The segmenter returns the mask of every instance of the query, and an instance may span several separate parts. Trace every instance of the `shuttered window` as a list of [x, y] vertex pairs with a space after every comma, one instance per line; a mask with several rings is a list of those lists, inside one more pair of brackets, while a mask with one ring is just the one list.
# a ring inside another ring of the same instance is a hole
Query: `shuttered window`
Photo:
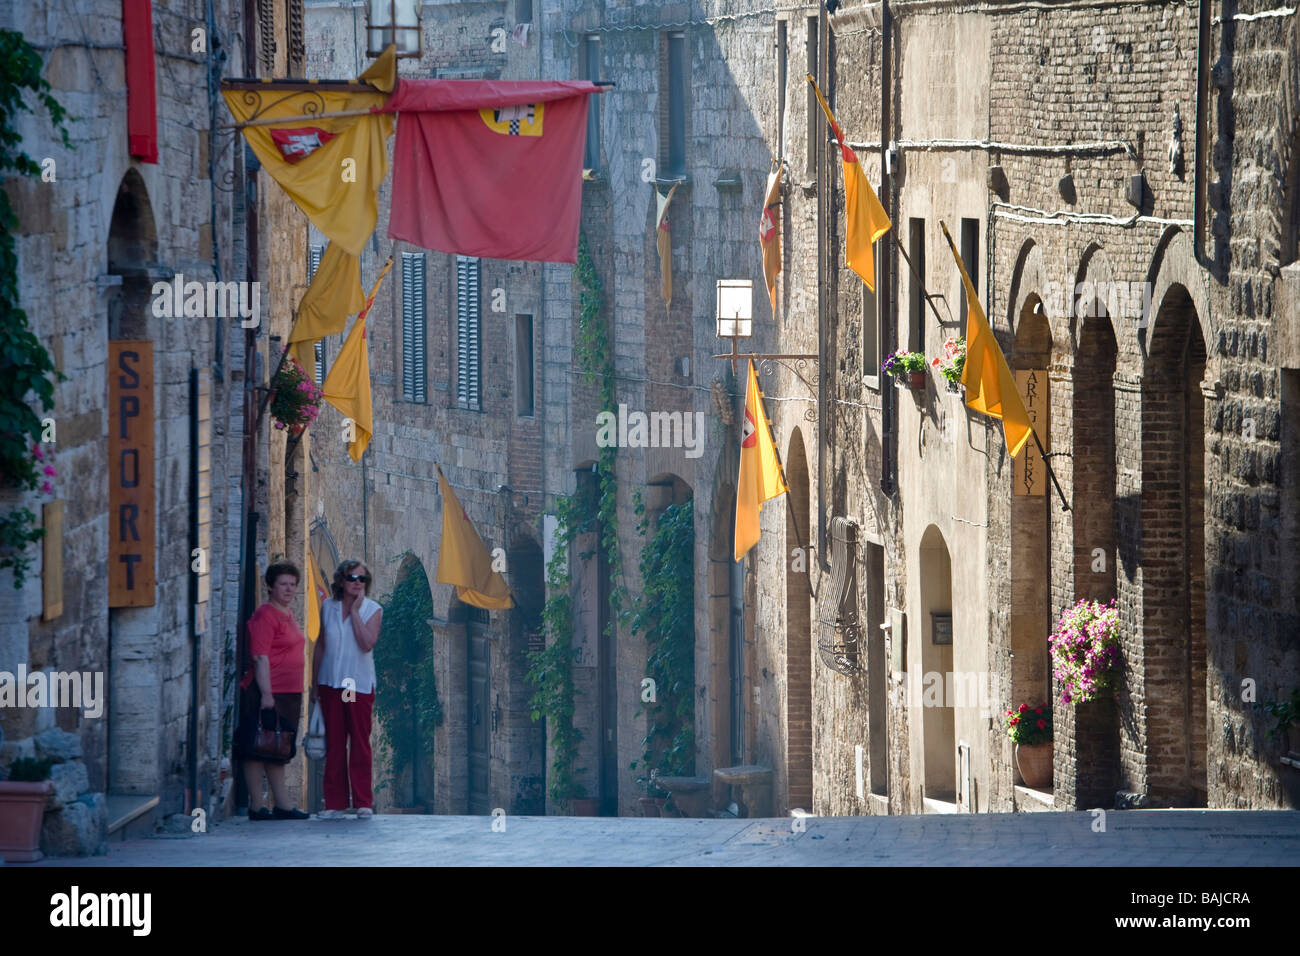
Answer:
[[402, 357], [403, 394], [404, 400], [420, 403], [427, 402], [426, 387], [426, 263], [425, 254], [403, 252], [402, 257]]
[[[319, 386], [323, 384], [326, 371], [325, 366], [325, 344], [323, 338], [314, 344], [315, 369], [314, 374], [315, 384]], [[313, 280], [322, 258], [324, 246], [320, 244], [311, 244], [309, 248], [308, 275], [309, 286]]]
[[480, 409], [481, 342], [480, 323], [480, 259], [471, 257], [457, 256], [457, 399], [460, 408]]

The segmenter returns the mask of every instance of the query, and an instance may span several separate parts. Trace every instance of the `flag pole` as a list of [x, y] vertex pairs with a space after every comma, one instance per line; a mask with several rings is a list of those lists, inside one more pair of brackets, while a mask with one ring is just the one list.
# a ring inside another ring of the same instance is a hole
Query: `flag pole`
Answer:
[[[1031, 425], [1030, 430], [1041, 458], [1062, 504], [1061, 511], [1069, 511], [1070, 507], [1064, 495], [1047, 453], [1042, 443], [1037, 430]], [[940, 220], [941, 229], [956, 261], [961, 261], [949, 232], [944, 222]], [[991, 330], [993, 325], [989, 324]]]

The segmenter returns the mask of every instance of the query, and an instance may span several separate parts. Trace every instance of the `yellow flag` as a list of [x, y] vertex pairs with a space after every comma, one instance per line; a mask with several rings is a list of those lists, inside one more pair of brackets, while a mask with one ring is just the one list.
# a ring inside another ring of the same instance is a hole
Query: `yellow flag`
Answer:
[[438, 474], [442, 498], [443, 522], [436, 582], [455, 585], [458, 597], [462, 602], [484, 609], [508, 609], [514, 606], [508, 586], [501, 574], [493, 569], [490, 555], [439, 467]]
[[242, 133], [261, 164], [320, 231], [352, 255], [359, 255], [375, 228], [378, 214], [376, 192], [388, 172], [387, 140], [395, 127], [392, 113], [332, 117], [328, 114], [375, 108], [386, 101], [385, 82], [391, 90], [391, 65], [385, 66], [387, 52], [361, 78], [377, 88], [375, 92], [342, 92], [325, 88], [287, 93], [267, 83], [265, 89], [223, 90], [226, 103], [237, 123], [285, 118], [286, 123], [244, 127]]
[[945, 224], [940, 223], [957, 265], [965, 288], [968, 310], [966, 333], [966, 356], [961, 380], [966, 390], [966, 403], [971, 409], [1002, 420], [1010, 457], [1015, 457], [1033, 432], [1029, 417], [1003, 353], [994, 336], [972, 284]]
[[810, 73], [807, 78], [813, 86], [817, 99], [826, 115], [840, 148], [844, 175], [846, 203], [846, 265], [860, 276], [870, 290], [875, 291], [875, 274], [873, 244], [891, 228], [891, 223], [885, 210], [867, 180], [854, 151], [845, 144], [842, 132]]
[[304, 369], [311, 370], [314, 359], [313, 345], [325, 336], [343, 333], [349, 316], [358, 313], [365, 303], [361, 286], [360, 258], [343, 250], [337, 243], [331, 242], [324, 251], [311, 283], [299, 304], [298, 315], [289, 335], [290, 351]]
[[734, 557], [738, 562], [760, 538], [760, 516], [763, 502], [788, 491], [776, 453], [768, 420], [763, 409], [754, 366], [751, 359], [749, 366], [737, 488], [734, 539]]
[[321, 604], [327, 592], [322, 592], [321, 585], [322, 579], [309, 547], [307, 557], [307, 580], [304, 596], [306, 608], [307, 637], [314, 642], [319, 636], [321, 624], [320, 614]]
[[656, 187], [657, 212], [656, 227], [656, 242], [661, 268], [661, 292], [666, 304], [670, 306], [672, 298], [672, 270], [670, 224], [666, 219], [667, 209], [679, 184], [674, 183], [666, 195], [659, 194]]
[[362, 310], [322, 386], [323, 398], [354, 423], [356, 438], [349, 443], [349, 453], [354, 461], [359, 461], [373, 435], [373, 423], [370, 374], [365, 331], [367, 317], [381, 283], [391, 267], [393, 261], [390, 257], [381, 271]]

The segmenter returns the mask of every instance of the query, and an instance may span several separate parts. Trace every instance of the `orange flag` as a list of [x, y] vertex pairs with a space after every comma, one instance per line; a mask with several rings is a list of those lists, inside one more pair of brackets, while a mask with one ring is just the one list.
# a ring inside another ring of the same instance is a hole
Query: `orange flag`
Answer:
[[962, 383], [966, 389], [966, 405], [972, 409], [1002, 420], [1010, 457], [1016, 456], [1034, 431], [1028, 414], [1004, 355], [994, 336], [972, 284], [945, 224], [940, 223], [957, 265], [965, 288], [968, 307], [966, 334], [966, 357], [962, 373]]
[[734, 558], [739, 562], [760, 538], [760, 518], [762, 503], [788, 491], [771, 434], [770, 425], [763, 408], [753, 361], [750, 359], [737, 486], [734, 537]]
[[370, 371], [365, 331], [367, 317], [381, 283], [394, 262], [390, 257], [376, 280], [364, 307], [353, 326], [335, 362], [322, 386], [323, 397], [353, 423], [355, 437], [349, 442], [349, 453], [354, 461], [359, 461], [370, 441], [373, 431], [373, 420]]
[[780, 223], [780, 191], [781, 169], [779, 165], [777, 169], [769, 174], [763, 210], [759, 225], [759, 236], [763, 259], [764, 273], [774, 314], [776, 309], [776, 277], [781, 270]]
[[443, 524], [436, 578], [436, 582], [456, 585], [457, 596], [462, 602], [484, 609], [508, 609], [514, 606], [508, 586], [500, 573], [493, 569], [491, 556], [458, 500], [450, 484], [438, 466], [437, 470], [442, 498]]
[[314, 360], [314, 344], [326, 336], [342, 333], [346, 326], [348, 316], [358, 313], [365, 305], [361, 285], [360, 258], [343, 250], [337, 243], [331, 242], [326, 248], [309, 286], [299, 304], [297, 319], [290, 330], [289, 341], [292, 353], [302, 368], [310, 369]]
[[875, 291], [875, 274], [873, 244], [891, 228], [891, 223], [885, 210], [867, 180], [853, 149], [845, 145], [843, 134], [816, 84], [812, 75], [808, 74], [807, 79], [813, 86], [814, 91], [840, 147], [844, 175], [846, 203], [846, 265], [860, 276], [870, 290]]

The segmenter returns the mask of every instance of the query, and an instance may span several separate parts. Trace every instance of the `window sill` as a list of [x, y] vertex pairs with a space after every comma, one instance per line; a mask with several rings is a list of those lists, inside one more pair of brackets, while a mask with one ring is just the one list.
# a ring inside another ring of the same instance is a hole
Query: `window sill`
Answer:
[[863, 376], [863, 385], [867, 388], [879, 392], [880, 390], [880, 376]]

